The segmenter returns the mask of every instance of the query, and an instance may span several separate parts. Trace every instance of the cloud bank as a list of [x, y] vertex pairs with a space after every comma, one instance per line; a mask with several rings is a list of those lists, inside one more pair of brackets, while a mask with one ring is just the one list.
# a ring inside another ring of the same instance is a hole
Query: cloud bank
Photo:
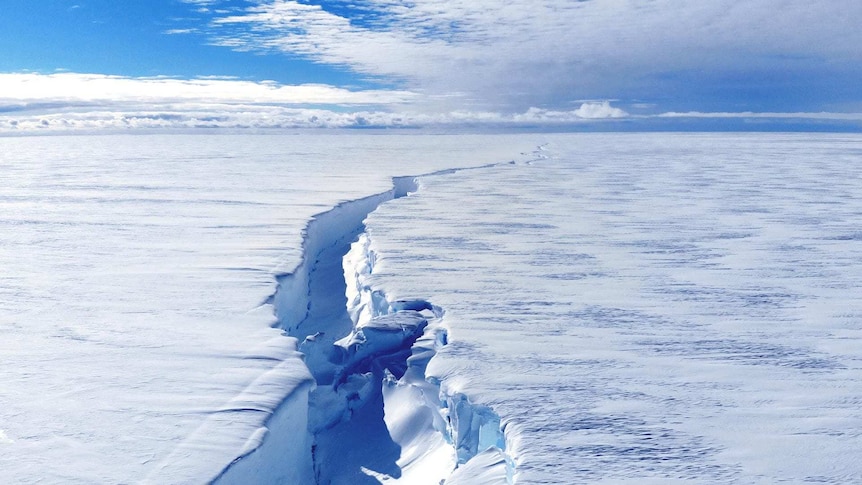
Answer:
[[180, 79], [168, 78], [134, 78], [96, 74], [60, 73], [46, 75], [31, 73], [0, 74], [0, 103], [17, 103], [21, 104], [54, 102], [67, 103], [97, 104], [105, 102], [116, 104], [154, 103], [163, 104], [179, 102], [271, 104], [295, 105], [300, 104], [381, 105], [410, 102], [417, 94], [408, 91], [390, 90], [375, 90], [353, 91], [328, 85], [310, 84], [289, 86], [270, 82], [256, 82], [219, 78]]
[[420, 101], [421, 95], [409, 90], [352, 90], [326, 85], [283, 85], [273, 82], [255, 82], [226, 78], [177, 79], [173, 78], [140, 78], [63, 72], [54, 74], [20, 73], [0, 75], [0, 134], [54, 133], [139, 130], [180, 130], [205, 128], [259, 130], [303, 128], [338, 128], [537, 129], [542, 130], [648, 128], [651, 123], [662, 123], [671, 129], [719, 121], [784, 123], [805, 121], [815, 128], [826, 123], [842, 123], [844, 127], [862, 129], [862, 113], [802, 112], [666, 112], [647, 115], [630, 113], [605, 100], [582, 101], [573, 109], [547, 109], [534, 107], [518, 112], [475, 109], [427, 110]]
[[0, 75], [0, 133], [87, 131], [94, 130], [220, 128], [242, 129], [315, 128], [414, 127], [475, 125], [488, 126], [527, 126], [590, 122], [627, 117], [627, 113], [604, 102], [584, 102], [575, 110], [555, 111], [532, 108], [517, 114], [486, 111], [457, 110], [446, 112], [415, 111], [412, 104], [417, 97], [416, 93], [400, 90], [372, 90], [354, 91], [327, 85], [282, 85], [272, 82], [258, 83], [233, 79], [207, 79], [135, 78], [92, 74], [62, 73], [52, 74], [19, 73]]

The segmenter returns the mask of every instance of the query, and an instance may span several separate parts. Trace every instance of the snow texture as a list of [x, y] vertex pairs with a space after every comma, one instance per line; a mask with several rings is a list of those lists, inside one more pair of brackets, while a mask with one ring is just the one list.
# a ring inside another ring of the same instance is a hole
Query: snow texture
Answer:
[[862, 210], [862, 138], [854, 135], [551, 135], [547, 136], [307, 135], [297, 136], [115, 136], [0, 139], [0, 381], [0, 481], [14, 483], [403, 483], [407, 484], [616, 483], [851, 483], [860, 481], [862, 366], [862, 250], [858, 226]]
[[[529, 148], [533, 141], [522, 137], [313, 134], [281, 135], [163, 135], [0, 138], [0, 404], [0, 483], [203, 483], [220, 476], [239, 456], [247, 456], [231, 467], [284, 477], [305, 476], [313, 471], [303, 432], [307, 397], [314, 383], [298, 349], [300, 342], [274, 327], [273, 305], [263, 304], [276, 288], [276, 276], [295, 272], [302, 263], [302, 230], [313, 217], [344, 202], [392, 190], [392, 176], [497, 162]], [[285, 449], [295, 442], [284, 469], [266, 471], [269, 449]]]
[[[446, 310], [438, 326], [446, 330], [448, 344], [439, 349], [425, 370], [430, 380], [438, 382], [453, 431], [470, 428], [469, 439], [456, 440], [460, 462], [478, 450], [446, 483], [488, 483], [510, 467], [514, 483], [853, 483], [862, 481], [862, 414], [858, 405], [862, 387], [862, 248], [858, 229], [862, 208], [862, 139], [856, 135], [608, 135], [549, 136], [536, 161], [419, 179], [419, 192], [383, 205], [366, 220], [368, 244], [374, 263], [368, 290], [393, 300], [428, 301]], [[504, 443], [492, 448], [493, 434], [483, 432], [498, 415]]]

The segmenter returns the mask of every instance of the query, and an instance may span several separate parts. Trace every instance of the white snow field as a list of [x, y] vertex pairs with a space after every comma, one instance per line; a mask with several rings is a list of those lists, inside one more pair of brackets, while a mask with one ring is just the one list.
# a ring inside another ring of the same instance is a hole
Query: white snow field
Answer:
[[288, 484], [721, 483], [862, 483], [862, 135], [776, 134], [338, 135], [160, 135], [0, 138], [0, 483], [284, 483]]
[[[506, 483], [506, 475], [518, 483], [862, 483], [862, 137], [855, 135], [606, 135], [559, 136], [546, 145], [545, 160], [421, 178], [419, 193], [387, 203], [370, 215], [362, 242], [356, 246], [361, 291], [374, 299], [372, 314], [392, 311], [379, 301], [425, 301], [443, 316], [425, 331], [447, 334], [423, 374], [441, 389], [460, 463], [479, 453], [445, 483]], [[387, 384], [394, 394], [422, 388], [424, 380], [408, 377]], [[385, 409], [401, 413], [402, 403], [394, 398]]]
[[[535, 146], [534, 139], [494, 136], [257, 135], [0, 137], [0, 483], [203, 483], [211, 480], [263, 435], [262, 427], [280, 402], [294, 435], [270, 439], [288, 442], [291, 455], [278, 458], [276, 476], [286, 477], [283, 483], [310, 483], [310, 446], [304, 446], [307, 392], [312, 382], [292, 340], [273, 327], [273, 307], [262, 303], [275, 291], [275, 275], [293, 271], [302, 259], [302, 231], [311, 217], [344, 201], [384, 192], [380, 199], [392, 196], [392, 176], [495, 162]], [[256, 483], [253, 474], [240, 482]]]

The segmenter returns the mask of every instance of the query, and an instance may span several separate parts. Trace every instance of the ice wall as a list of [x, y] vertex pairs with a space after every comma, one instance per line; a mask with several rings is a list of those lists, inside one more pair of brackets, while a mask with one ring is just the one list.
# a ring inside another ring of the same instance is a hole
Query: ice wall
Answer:
[[[242, 483], [250, 479], [269, 482], [288, 481], [327, 483], [357, 476], [376, 476], [384, 481], [401, 480], [411, 483], [432, 469], [443, 480], [451, 470], [489, 447], [506, 448], [498, 417], [486, 406], [473, 406], [464, 394], [444, 395], [435, 381], [425, 377], [424, 369], [438, 348], [446, 344], [446, 331], [438, 325], [444, 310], [422, 299], [389, 301], [384, 294], [370, 289], [368, 279], [373, 274], [374, 256], [368, 249], [363, 220], [383, 203], [418, 191], [417, 176], [392, 177], [392, 190], [338, 204], [331, 210], [315, 215], [303, 231], [302, 259], [293, 271], [276, 275], [277, 291], [264, 302], [273, 305], [277, 319], [273, 325], [298, 344], [297, 349], [307, 369], [302, 378], [285, 386], [286, 396], [282, 402], [259, 402], [279, 395], [270, 379], [284, 363], [254, 383], [240, 398], [251, 403], [233, 411], [259, 413], [256, 430], [231, 433], [235, 436], [249, 436], [235, 459], [214, 479], [214, 483]], [[387, 461], [352, 456], [359, 450], [376, 447], [403, 450]], [[210, 418], [197, 434], [204, 437], [224, 420]], [[448, 169], [428, 175], [455, 173], [460, 169]], [[182, 461], [182, 446], [171, 460]], [[394, 392], [398, 386], [410, 391]]]
[[[406, 313], [425, 312], [431, 320], [422, 337], [413, 344], [410, 357], [406, 360], [407, 368], [403, 375], [389, 377], [384, 385], [399, 390], [391, 392], [392, 398], [385, 400], [386, 414], [394, 416], [409, 416], [416, 428], [439, 432], [453, 452], [454, 467], [461, 467], [479, 454], [498, 456], [498, 460], [485, 463], [484, 467], [501, 468], [482, 476], [502, 476], [502, 483], [512, 483], [514, 462], [505, 454], [506, 442], [500, 419], [489, 406], [473, 404], [465, 392], [450, 392], [435, 378], [426, 375], [426, 368], [438, 351], [448, 344], [448, 334], [445, 323], [445, 309], [421, 298], [388, 299], [385, 291], [374, 286], [374, 274], [377, 257], [371, 247], [371, 237], [366, 233], [362, 233], [345, 258], [345, 278], [348, 283], [348, 309], [358, 328], [369, 322]], [[421, 459], [404, 463], [409, 467], [422, 467]], [[404, 426], [392, 418], [388, 424], [393, 428]], [[415, 414], [422, 414], [424, 420], [416, 421]], [[417, 406], [425, 407], [425, 411], [417, 410]], [[487, 481], [472, 483], [497, 483]]]
[[278, 282], [277, 291], [269, 301], [275, 306], [278, 319], [277, 326], [290, 334], [295, 333], [298, 325], [306, 318], [310, 304], [309, 285], [309, 277], [319, 256], [324, 249], [331, 246], [348, 243], [355, 237], [365, 217], [382, 202], [392, 199], [395, 195], [395, 189], [352, 201], [342, 203], [331, 210], [314, 216], [303, 232], [303, 255], [301, 263], [291, 272], [275, 276]]
[[[255, 380], [241, 393], [220, 408], [212, 412], [198, 429], [175, 448], [145, 479], [143, 483], [199, 483], [203, 477], [208, 482], [231, 484], [258, 483], [310, 483], [313, 477], [310, 455], [310, 437], [307, 430], [308, 395], [313, 385], [313, 380], [306, 367], [299, 352], [295, 352], [295, 340], [278, 337], [282, 341], [274, 344], [286, 348], [281, 362]], [[213, 467], [213, 462], [227, 464], [222, 470]], [[201, 456], [207, 456], [209, 460], [202, 460]]]
[[[369, 213], [388, 200], [403, 197], [418, 189], [415, 177], [395, 177], [392, 190], [341, 204], [329, 211], [316, 215], [303, 232], [303, 259], [293, 272], [277, 276], [278, 288], [268, 301], [275, 306], [278, 327], [299, 342], [298, 348], [316, 384], [304, 382], [273, 410], [249, 441], [241, 455], [215, 481], [219, 483], [240, 483], [252, 477], [258, 480], [312, 480], [322, 484], [347, 479], [359, 473], [386, 481], [412, 483], [430, 470], [444, 481], [452, 469], [469, 462], [475, 456], [490, 449], [501, 455], [502, 476], [512, 479], [511, 462], [504, 454], [505, 446], [500, 420], [489, 407], [473, 405], [464, 393], [445, 394], [436, 380], [425, 377], [425, 369], [437, 351], [448, 343], [442, 321], [445, 311], [422, 298], [390, 301], [383, 292], [372, 289], [375, 259], [362, 223]], [[390, 461], [370, 460], [365, 456], [354, 457], [357, 448], [376, 447], [401, 450]]]
[[264, 424], [252, 433], [238, 457], [215, 479], [213, 483], [242, 485], [252, 483], [312, 483], [314, 479], [311, 453], [312, 437], [308, 431], [308, 397], [314, 382], [309, 379], [303, 381], [291, 390], [287, 396], [270, 414]]

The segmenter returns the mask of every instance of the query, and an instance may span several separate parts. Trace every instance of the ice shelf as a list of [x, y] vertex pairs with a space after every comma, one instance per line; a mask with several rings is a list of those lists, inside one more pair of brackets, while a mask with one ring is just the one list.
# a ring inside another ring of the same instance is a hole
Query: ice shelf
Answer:
[[[535, 143], [533, 135], [436, 135], [315, 132], [298, 134], [151, 134], [54, 137], [3, 137], [0, 141], [4, 171], [0, 216], [0, 378], [0, 483], [203, 483], [213, 480], [238, 457], [247, 464], [264, 456], [261, 443], [272, 442], [280, 421], [306, 430], [295, 420], [280, 418], [294, 413], [316, 384], [299, 349], [302, 342], [273, 327], [273, 305], [262, 304], [277, 286], [276, 274], [294, 273], [303, 258], [302, 233], [313, 216], [345, 201], [393, 190], [392, 176], [507, 160]], [[310, 441], [292, 459], [300, 473], [312, 474]], [[302, 444], [303, 436], [289, 438]]]
[[[282, 403], [259, 410], [266, 415], [259, 429], [251, 434], [245, 450], [215, 478], [214, 484], [247, 483], [250, 479], [268, 482], [313, 483], [346, 483], [364, 479], [370, 483], [415, 483], [416, 479], [427, 481], [429, 472], [438, 476], [434, 481], [442, 483], [453, 470], [480, 454], [495, 453], [503, 459], [483, 462], [485, 468], [500, 466], [502, 471], [489, 472], [511, 482], [513, 462], [505, 456], [505, 441], [499, 417], [489, 407], [472, 405], [466, 393], [443, 394], [437, 381], [424, 373], [429, 361], [448, 340], [441, 322], [445, 310], [421, 299], [389, 301], [384, 292], [372, 288], [375, 255], [370, 250], [363, 220], [381, 204], [418, 191], [417, 176], [394, 177], [391, 190], [343, 203], [314, 217], [303, 232], [303, 258], [294, 272], [277, 275], [277, 290], [266, 302], [273, 305], [277, 318], [275, 326], [296, 340], [311, 379], [298, 381]], [[427, 175], [451, 174], [463, 169], [449, 169]]]
[[[448, 341], [429, 363], [425, 373], [438, 381], [449, 408], [486, 406], [501, 418], [506, 453], [514, 462], [514, 481], [520, 484], [667, 483], [856, 483], [862, 480], [859, 399], [862, 381], [859, 289], [862, 285], [862, 254], [858, 225], [861, 204], [858, 136], [788, 135], [640, 135], [590, 136], [594, 143], [572, 143], [569, 137], [551, 138], [543, 161], [419, 179], [421, 191], [380, 206], [365, 222], [373, 268], [368, 287], [389, 301], [422, 299], [446, 310], [442, 322]], [[477, 476], [502, 476], [492, 468], [507, 458], [481, 452], [447, 478], [456, 483], [484, 483]], [[477, 449], [494, 440], [492, 419], [480, 412], [458, 414], [457, 429], [480, 429]], [[473, 451], [473, 438], [458, 441], [459, 456]], [[470, 404], [457, 400], [462, 392]]]

